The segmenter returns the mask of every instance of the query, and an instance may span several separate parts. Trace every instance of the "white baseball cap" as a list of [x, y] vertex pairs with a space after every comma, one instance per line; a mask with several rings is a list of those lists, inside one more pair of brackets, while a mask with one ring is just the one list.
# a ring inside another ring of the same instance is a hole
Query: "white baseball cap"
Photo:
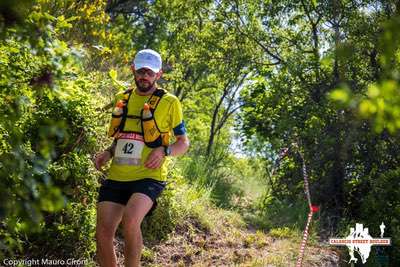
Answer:
[[154, 72], [157, 73], [161, 70], [162, 66], [162, 62], [160, 54], [153, 50], [149, 49], [143, 49], [145, 50], [140, 50], [136, 55], [133, 62], [134, 68], [136, 70], [138, 70], [142, 68], [146, 68], [150, 69]]

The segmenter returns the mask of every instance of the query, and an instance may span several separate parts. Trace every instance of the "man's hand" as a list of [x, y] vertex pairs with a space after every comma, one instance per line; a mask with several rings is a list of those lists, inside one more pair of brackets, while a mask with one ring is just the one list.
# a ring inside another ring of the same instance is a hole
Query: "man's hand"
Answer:
[[160, 147], [153, 149], [151, 153], [149, 155], [144, 165], [146, 168], [155, 169], [159, 168], [161, 165], [163, 161], [165, 156], [164, 147]]
[[111, 155], [109, 151], [107, 150], [100, 153], [95, 156], [95, 166], [97, 170], [101, 170], [101, 167], [105, 165], [111, 158]]

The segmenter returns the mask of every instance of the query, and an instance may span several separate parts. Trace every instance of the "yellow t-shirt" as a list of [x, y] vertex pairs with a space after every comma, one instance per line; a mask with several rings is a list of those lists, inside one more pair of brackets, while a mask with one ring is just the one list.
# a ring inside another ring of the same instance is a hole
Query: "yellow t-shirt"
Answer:
[[[166, 181], [167, 172], [167, 168], [165, 160], [159, 169], [151, 169], [144, 167], [144, 163], [152, 150], [153, 149], [144, 145], [141, 155], [140, 165], [118, 165], [113, 159], [108, 174], [108, 178], [112, 180], [121, 181], [133, 181], [145, 178], [150, 178], [162, 181]], [[161, 99], [154, 113], [154, 117], [158, 127], [161, 132], [177, 133], [176, 129], [184, 127], [181, 103], [177, 97], [167, 92]], [[141, 112], [145, 103], [149, 100], [150, 96], [142, 96], [137, 94], [135, 89], [132, 91], [128, 104], [128, 115], [140, 116]], [[125, 124], [124, 131], [142, 132], [141, 125], [141, 120], [138, 118], [127, 118]], [[116, 101], [122, 98], [124, 94], [118, 94], [116, 97]], [[181, 130], [177, 132], [183, 132]]]

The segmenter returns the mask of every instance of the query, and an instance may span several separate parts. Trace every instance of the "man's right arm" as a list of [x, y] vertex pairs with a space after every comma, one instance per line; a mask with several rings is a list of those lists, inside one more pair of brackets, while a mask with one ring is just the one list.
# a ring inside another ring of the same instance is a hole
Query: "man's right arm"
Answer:
[[115, 149], [117, 144], [117, 139], [114, 139], [113, 143], [107, 148], [104, 150], [109, 152], [111, 157], [114, 157], [115, 153]]
[[95, 160], [95, 165], [96, 169], [101, 170], [101, 167], [107, 163], [114, 155], [117, 142], [115, 138], [113, 142], [107, 149], [106, 149], [102, 152], [96, 155]]

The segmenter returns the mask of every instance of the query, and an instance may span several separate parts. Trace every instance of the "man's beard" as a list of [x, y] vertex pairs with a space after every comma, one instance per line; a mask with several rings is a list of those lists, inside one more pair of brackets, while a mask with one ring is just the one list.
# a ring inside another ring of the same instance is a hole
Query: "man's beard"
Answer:
[[145, 93], [149, 91], [154, 87], [155, 83], [155, 81], [152, 83], [150, 83], [148, 82], [149, 85], [144, 87], [143, 82], [139, 82], [139, 81], [135, 79], [135, 83], [137, 88], [140, 92]]

